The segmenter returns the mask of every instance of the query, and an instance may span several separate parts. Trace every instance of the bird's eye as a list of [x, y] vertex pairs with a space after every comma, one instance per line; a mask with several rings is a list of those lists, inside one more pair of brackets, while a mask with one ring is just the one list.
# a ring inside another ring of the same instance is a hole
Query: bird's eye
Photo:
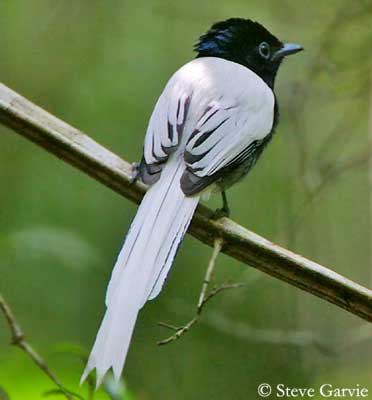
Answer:
[[259, 44], [258, 50], [260, 55], [265, 59], [269, 59], [270, 55], [270, 47], [268, 43], [267, 42], [263, 42]]

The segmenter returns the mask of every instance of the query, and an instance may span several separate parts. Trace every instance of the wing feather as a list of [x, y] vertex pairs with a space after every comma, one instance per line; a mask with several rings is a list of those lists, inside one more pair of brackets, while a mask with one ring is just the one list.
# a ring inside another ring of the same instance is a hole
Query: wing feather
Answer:
[[[246, 150], [251, 144], [262, 136], [262, 127], [259, 125], [260, 119], [254, 116], [254, 113], [246, 112], [239, 107], [234, 106], [230, 107], [219, 107], [213, 106], [213, 112], [207, 120], [201, 121], [197, 124], [197, 128], [191, 136], [186, 145], [185, 158], [188, 169], [200, 177], [214, 174], [238, 156], [244, 154]], [[269, 133], [270, 127], [264, 128], [265, 134]]]
[[187, 168], [181, 181], [181, 185], [185, 193], [191, 195], [200, 191], [220, 177], [219, 173], [227, 168], [243, 163], [252, 156], [260, 144], [271, 131], [273, 124], [273, 112], [274, 102], [263, 108], [257, 107], [255, 101], [250, 104], [236, 102], [226, 103], [221, 102], [209, 105], [208, 110], [198, 122], [197, 127], [187, 142], [184, 157]]
[[140, 175], [144, 183], [149, 184], [155, 183], [159, 178], [165, 163], [169, 157], [177, 148], [181, 139], [183, 130], [186, 120], [190, 103], [190, 96], [181, 90], [177, 93], [174, 89], [171, 97], [166, 89], [158, 100], [150, 119], [145, 138], [144, 147], [144, 155], [141, 161], [140, 168]]

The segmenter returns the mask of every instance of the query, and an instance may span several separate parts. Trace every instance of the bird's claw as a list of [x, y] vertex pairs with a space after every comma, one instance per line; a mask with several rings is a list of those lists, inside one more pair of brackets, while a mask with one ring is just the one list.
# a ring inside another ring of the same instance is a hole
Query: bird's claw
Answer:
[[129, 185], [132, 185], [136, 183], [136, 182], [139, 178], [140, 172], [140, 164], [139, 162], [135, 162], [133, 163], [132, 164], [132, 174]]
[[215, 210], [212, 216], [212, 219], [217, 220], [223, 218], [228, 218], [230, 215], [230, 210], [225, 208], [219, 208]]

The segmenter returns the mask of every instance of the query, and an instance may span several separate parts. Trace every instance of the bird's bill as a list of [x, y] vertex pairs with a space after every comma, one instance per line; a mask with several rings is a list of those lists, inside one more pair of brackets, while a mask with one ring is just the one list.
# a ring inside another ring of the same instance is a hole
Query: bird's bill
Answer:
[[282, 48], [281, 48], [274, 53], [272, 57], [272, 60], [276, 60], [284, 57], [288, 55], [294, 54], [303, 50], [303, 47], [300, 45], [292, 43], [285, 43]]

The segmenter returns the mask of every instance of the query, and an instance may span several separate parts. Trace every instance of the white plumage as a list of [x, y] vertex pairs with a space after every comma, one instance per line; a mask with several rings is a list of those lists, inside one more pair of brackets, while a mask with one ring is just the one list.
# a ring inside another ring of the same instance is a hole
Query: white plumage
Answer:
[[[255, 141], [263, 139], [272, 130], [274, 110], [274, 96], [272, 91], [261, 78], [247, 68], [236, 63], [212, 57], [194, 59], [177, 71], [167, 84], [154, 109], [146, 134], [143, 156], [148, 164], [156, 163], [160, 159], [167, 159], [159, 180], [149, 189], [140, 206], [115, 265], [107, 291], [106, 302], [107, 309], [81, 381], [95, 368], [97, 372], [97, 387], [106, 373], [111, 367], [117, 380], [121, 375], [138, 313], [146, 301], [158, 296], [200, 198], [200, 194], [189, 197], [185, 196], [180, 186], [180, 179], [187, 166], [192, 168], [197, 176], [202, 177], [210, 175], [227, 165]], [[168, 135], [168, 125], [180, 128], [181, 134]], [[192, 156], [197, 156], [196, 161], [185, 163], [184, 158], [185, 150]], [[198, 141], [205, 132], [212, 132], [207, 139]], [[171, 155], [167, 154], [166, 148], [175, 148]]]

